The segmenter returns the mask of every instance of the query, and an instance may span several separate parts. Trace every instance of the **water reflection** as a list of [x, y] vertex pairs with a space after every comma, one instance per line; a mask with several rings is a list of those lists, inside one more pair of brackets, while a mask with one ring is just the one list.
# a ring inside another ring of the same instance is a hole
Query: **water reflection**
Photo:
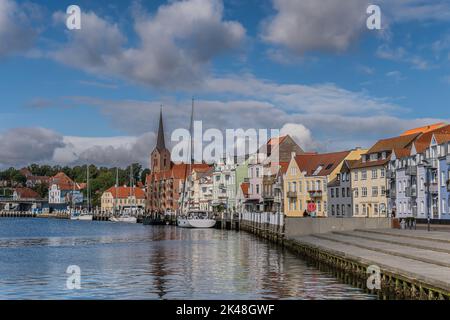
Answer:
[[[218, 230], [193, 230], [164, 226], [152, 226], [37, 219], [19, 220], [3, 218], [0, 222], [0, 298], [11, 299], [24, 298], [47, 299], [57, 298], [68, 299], [86, 298], [99, 299], [314, 299], [370, 299], [375, 298], [340, 282], [330, 274], [322, 271], [274, 245], [260, 240], [249, 234]], [[74, 291], [65, 289], [67, 265], [79, 265], [82, 271], [82, 289]], [[27, 229], [22, 225], [26, 221]]]

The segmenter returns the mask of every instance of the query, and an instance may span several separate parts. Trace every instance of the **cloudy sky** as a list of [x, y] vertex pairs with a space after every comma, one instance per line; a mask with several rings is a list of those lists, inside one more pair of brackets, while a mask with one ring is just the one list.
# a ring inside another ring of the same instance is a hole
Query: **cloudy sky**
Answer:
[[[30, 163], [73, 164], [90, 162], [101, 165], [124, 165], [136, 160], [147, 166], [148, 155], [154, 145], [159, 108], [163, 103], [167, 140], [174, 129], [188, 126], [191, 96], [196, 97], [197, 117], [209, 128], [276, 128], [293, 135], [305, 150], [333, 151], [359, 146], [368, 147], [377, 139], [395, 135], [408, 128], [428, 123], [450, 119], [450, 0], [389, 0], [369, 1], [380, 6], [382, 13], [382, 30], [368, 30], [366, 26], [368, 0], [262, 0], [110, 1], [34, 1], [0, 0], [0, 167], [25, 165]], [[73, 3], [82, 9], [81, 30], [67, 30], [66, 25], [66, 8]]]

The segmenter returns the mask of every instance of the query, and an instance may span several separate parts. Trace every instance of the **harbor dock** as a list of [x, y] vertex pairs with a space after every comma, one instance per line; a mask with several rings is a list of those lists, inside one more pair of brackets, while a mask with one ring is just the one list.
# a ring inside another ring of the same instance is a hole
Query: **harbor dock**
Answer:
[[341, 231], [319, 234], [313, 234], [285, 239], [284, 245], [299, 254], [344, 272], [348, 276], [354, 276], [364, 279], [368, 278], [367, 270], [368, 266], [379, 266], [381, 273], [381, 289], [377, 292], [381, 298], [444, 300], [450, 300], [450, 232], [429, 232], [422, 230], [376, 229], [357, 230], [352, 231]]

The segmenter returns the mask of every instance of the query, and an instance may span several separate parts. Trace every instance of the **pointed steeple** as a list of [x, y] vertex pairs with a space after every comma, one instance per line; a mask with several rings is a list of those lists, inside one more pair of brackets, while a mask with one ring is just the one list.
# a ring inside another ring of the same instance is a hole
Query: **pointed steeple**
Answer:
[[163, 125], [162, 110], [162, 106], [161, 104], [160, 115], [159, 124], [157, 140], [156, 148], [159, 150], [163, 150], [166, 148], [165, 145], [164, 130]]

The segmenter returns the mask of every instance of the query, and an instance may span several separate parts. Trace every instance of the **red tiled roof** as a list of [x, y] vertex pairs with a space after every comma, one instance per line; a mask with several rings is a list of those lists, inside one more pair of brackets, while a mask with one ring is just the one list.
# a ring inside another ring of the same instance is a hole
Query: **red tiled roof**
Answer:
[[411, 150], [408, 148], [398, 148], [393, 150], [398, 160], [400, 158], [409, 157], [411, 153]]
[[450, 141], [450, 133], [439, 133], [434, 135], [437, 143], [440, 144]]
[[341, 151], [343, 152], [338, 152], [322, 154], [308, 154], [296, 155], [295, 159], [300, 170], [306, 172], [306, 175], [312, 175], [320, 166], [322, 167], [319, 172], [316, 173], [317, 176], [326, 176], [330, 174], [348, 155], [351, 151]]
[[135, 188], [123, 186], [119, 186], [121, 187], [112, 187], [105, 191], [111, 193], [113, 198], [116, 198], [116, 194], [117, 194], [117, 198], [124, 199], [122, 198], [127, 198], [133, 195], [138, 199], [145, 199], [145, 195], [144, 191], [140, 188], [136, 187]]
[[[414, 143], [417, 153], [423, 153], [429, 146], [431, 142], [432, 136], [435, 135], [435, 136], [440, 135], [445, 141], [445, 134], [450, 134], [450, 125], [445, 125], [440, 127], [422, 134], [420, 137], [418, 137]], [[440, 143], [442, 142], [437, 142]]]
[[367, 154], [376, 153], [386, 151], [391, 151], [394, 149], [402, 149], [407, 147], [421, 134], [419, 133], [415, 133], [415, 134], [400, 136], [395, 137], [386, 139], [383, 139], [378, 141], [368, 150]]
[[360, 159], [355, 163], [351, 165], [351, 169], [364, 168], [368, 167], [383, 166], [387, 164], [390, 159], [391, 155], [389, 155], [385, 159], [373, 161], [368, 161], [362, 162], [362, 160]]
[[15, 191], [21, 199], [36, 199], [40, 198], [39, 194], [33, 190], [28, 188], [16, 188]]

